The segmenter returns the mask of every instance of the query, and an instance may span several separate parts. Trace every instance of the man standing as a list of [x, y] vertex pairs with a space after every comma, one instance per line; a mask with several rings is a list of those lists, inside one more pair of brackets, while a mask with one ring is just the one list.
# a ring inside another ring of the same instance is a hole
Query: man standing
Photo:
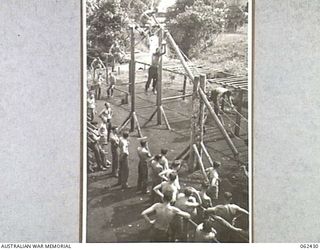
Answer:
[[210, 183], [209, 188], [207, 193], [211, 199], [212, 203], [216, 202], [218, 200], [219, 192], [219, 184], [220, 180], [218, 170], [220, 168], [221, 164], [220, 162], [216, 161], [213, 163], [213, 167], [207, 168], [206, 170]]
[[111, 128], [110, 139], [111, 150], [112, 164], [112, 174], [114, 177], [118, 177], [118, 172], [119, 158], [119, 154], [118, 150], [119, 144], [118, 130], [116, 126], [114, 126]]
[[161, 47], [157, 48], [155, 53], [154, 54], [153, 52], [151, 65], [148, 71], [148, 79], [145, 86], [145, 91], [147, 92], [151, 82], [152, 79], [153, 81], [153, 86], [152, 84], [153, 89], [153, 93], [156, 94], [156, 89], [158, 77], [158, 69], [160, 58], [160, 57], [166, 53], [166, 45], [164, 42]]
[[128, 142], [129, 133], [127, 132], [123, 132], [123, 134], [121, 138], [120, 139], [119, 145], [120, 153], [120, 158], [119, 162], [120, 166], [119, 171], [119, 175], [118, 184], [121, 185], [122, 189], [126, 189], [129, 188], [127, 181], [128, 180], [129, 172], [128, 158], [129, 154], [129, 140]]
[[161, 156], [160, 163], [163, 167], [164, 170], [168, 170], [169, 169], [169, 165], [168, 160], [166, 157], [168, 150], [166, 149], [161, 149]]
[[112, 98], [113, 94], [115, 85], [117, 80], [115, 75], [111, 72], [109, 74], [109, 87], [107, 89], [107, 96], [109, 99], [110, 95]]
[[98, 76], [97, 84], [96, 89], [96, 96], [97, 100], [100, 100], [101, 98], [101, 88], [103, 81], [102, 73], [99, 73]]
[[178, 173], [181, 167], [181, 161], [179, 160], [175, 160], [172, 164], [170, 169], [164, 170], [159, 174], [160, 177], [166, 181], [168, 181], [169, 176], [171, 173], [175, 173], [176, 174], [176, 178], [174, 183], [178, 190], [180, 190], [180, 186]]
[[96, 112], [96, 107], [94, 94], [92, 93], [91, 92], [87, 100], [87, 113], [89, 120], [89, 121], [93, 121], [94, 120], [94, 116]]
[[161, 183], [161, 178], [159, 175], [163, 170], [163, 168], [161, 164], [159, 162], [161, 158], [161, 155], [156, 155], [155, 157], [154, 155], [153, 161], [152, 159], [150, 164], [151, 172], [152, 186], [151, 195], [151, 202], [154, 202], [156, 198], [156, 194], [153, 189], [159, 184]]
[[178, 176], [174, 173], [170, 173], [169, 176], [168, 181], [164, 181], [153, 188], [154, 192], [160, 196], [162, 198], [163, 198], [164, 192], [168, 191], [172, 192], [172, 201], [173, 203], [176, 201], [178, 193], [178, 189], [175, 184], [176, 176]]
[[110, 134], [112, 125], [111, 120], [113, 115], [113, 111], [112, 111], [110, 103], [106, 102], [105, 104], [105, 108], [99, 113], [99, 117], [101, 118], [102, 122], [101, 126], [105, 127], [108, 133], [107, 140], [109, 143]]
[[148, 175], [148, 171], [147, 160], [150, 159], [151, 155], [147, 145], [147, 141], [143, 139], [143, 140], [140, 141], [140, 147], [137, 148], [137, 151], [139, 159], [138, 172], [138, 176], [137, 187], [138, 191], [143, 191], [141, 192], [145, 194], [148, 193], [147, 188]]
[[[177, 208], [170, 205], [172, 198], [172, 194], [169, 190], [163, 193], [163, 203], [156, 203], [142, 212], [141, 214], [145, 219], [147, 221], [152, 225], [151, 232], [151, 242], [165, 242], [169, 241], [170, 237], [168, 232], [170, 224], [175, 215], [181, 216], [187, 219], [190, 218], [190, 214], [184, 212]], [[155, 212], [155, 219], [151, 220], [148, 215]]]

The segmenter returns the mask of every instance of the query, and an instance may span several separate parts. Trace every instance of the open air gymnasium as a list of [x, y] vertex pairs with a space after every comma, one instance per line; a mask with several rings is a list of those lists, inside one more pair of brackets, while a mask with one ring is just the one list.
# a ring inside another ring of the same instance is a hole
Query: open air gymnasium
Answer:
[[[158, 15], [153, 13], [144, 13], [150, 25], [146, 27], [133, 21], [127, 26], [130, 46], [123, 53], [122, 61], [115, 60], [115, 52], [106, 52], [105, 58], [92, 58], [87, 67], [87, 96], [88, 100], [87, 135], [88, 144], [87, 159], [88, 170], [87, 181], [87, 238], [89, 242], [147, 242], [152, 241], [191, 242], [195, 241], [224, 242], [248, 242], [249, 219], [248, 136], [248, 76], [231, 74], [220, 70], [213, 69], [210, 65], [194, 63], [183, 53]], [[161, 206], [168, 207], [174, 215], [167, 230], [159, 226]], [[147, 79], [150, 78], [153, 56], [157, 56], [156, 79], [151, 79], [150, 88], [146, 88]], [[153, 37], [147, 53], [136, 48], [147, 39]], [[223, 216], [225, 207], [233, 217], [227, 218]], [[170, 193], [167, 187], [173, 187]]]

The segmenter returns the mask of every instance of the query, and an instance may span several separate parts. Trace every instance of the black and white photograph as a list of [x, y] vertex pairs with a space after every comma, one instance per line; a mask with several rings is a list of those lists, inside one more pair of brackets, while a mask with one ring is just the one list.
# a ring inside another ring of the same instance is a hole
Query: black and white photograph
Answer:
[[86, 76], [84, 89], [86, 98], [87, 162], [86, 241], [90, 243], [141, 242], [200, 242], [223, 243], [250, 243], [250, 195], [251, 167], [249, 163], [251, 97], [249, 52], [250, 44], [250, 0], [87, 0], [85, 4]]

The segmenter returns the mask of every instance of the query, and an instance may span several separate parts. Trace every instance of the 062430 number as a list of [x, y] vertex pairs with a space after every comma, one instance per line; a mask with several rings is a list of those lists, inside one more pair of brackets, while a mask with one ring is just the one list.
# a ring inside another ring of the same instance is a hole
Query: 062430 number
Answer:
[[318, 244], [314, 243], [310, 244], [308, 243], [304, 243], [306, 244], [300, 244], [300, 248], [305, 249], [310, 249], [308, 248], [317, 249], [318, 248]]

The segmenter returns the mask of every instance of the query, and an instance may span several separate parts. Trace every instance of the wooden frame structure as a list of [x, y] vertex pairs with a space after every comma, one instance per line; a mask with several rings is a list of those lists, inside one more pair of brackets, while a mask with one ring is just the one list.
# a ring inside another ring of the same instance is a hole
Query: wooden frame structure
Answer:
[[[180, 157], [189, 155], [189, 171], [193, 171], [198, 163], [202, 170], [202, 157], [203, 153], [208, 158], [211, 165], [214, 164], [203, 142], [204, 111], [207, 109], [209, 114], [215, 122], [223, 137], [227, 143], [235, 157], [238, 158], [239, 153], [229, 135], [218, 117], [214, 111], [205, 93], [206, 84], [214, 81], [219, 84], [222, 85], [238, 84], [240, 86], [235, 86], [236, 90], [238, 88], [245, 91], [245, 80], [235, 79], [232, 75], [228, 81], [222, 81], [218, 79], [206, 79], [206, 75], [195, 76], [192, 70], [196, 67], [188, 65], [178, 46], [177, 45], [169, 32], [165, 30], [163, 25], [157, 22], [156, 18], [153, 15], [153, 17], [159, 26], [159, 46], [161, 46], [164, 36], [176, 53], [185, 73], [180, 71], [180, 67], [170, 68], [163, 67], [162, 57], [160, 57], [158, 74], [156, 107], [149, 118], [142, 127], [145, 127], [153, 118], [157, 113], [157, 124], [161, 125], [163, 116], [168, 131], [172, 129], [171, 128], [162, 105], [162, 101], [171, 100], [192, 96], [193, 114], [191, 120], [191, 125], [190, 144], [180, 155]], [[136, 63], [147, 65], [151, 65], [146, 63], [135, 61], [135, 54], [134, 27], [130, 27], [131, 31], [131, 58], [129, 68], [129, 87], [131, 95], [131, 111], [129, 115], [122, 124], [119, 129], [120, 130], [124, 129], [130, 122], [130, 131], [134, 131], [136, 125], [140, 137], [143, 137], [135, 109], [135, 67]], [[185, 76], [184, 77], [184, 83], [183, 95], [162, 98], [162, 70]], [[193, 94], [186, 94], [185, 92], [187, 77], [193, 82]], [[241, 117], [237, 117], [237, 124], [240, 124]], [[239, 114], [242, 108], [238, 107]], [[234, 131], [238, 134], [240, 132]]]
[[134, 27], [131, 26], [130, 28], [131, 40], [130, 38], [131, 44], [131, 60], [129, 66], [129, 80], [130, 86], [129, 84], [131, 96], [131, 111], [129, 115], [124, 121], [119, 128], [119, 131], [123, 130], [129, 123], [130, 121], [130, 132], [133, 132], [136, 127], [139, 137], [143, 137], [139, 121], [138, 120], [135, 109], [135, 44]]

